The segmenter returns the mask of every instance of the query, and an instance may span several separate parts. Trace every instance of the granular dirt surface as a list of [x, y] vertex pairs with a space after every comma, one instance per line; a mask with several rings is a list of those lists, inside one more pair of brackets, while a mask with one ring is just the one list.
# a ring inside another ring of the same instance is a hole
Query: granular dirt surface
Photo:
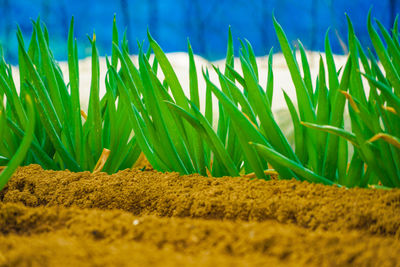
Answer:
[[126, 170], [113, 175], [86, 172], [74, 173], [67, 171], [45, 171], [37, 165], [19, 168], [4, 190], [0, 194], [0, 266], [260, 266], [400, 266], [400, 190], [348, 189], [296, 181], [266, 181], [236, 177], [208, 178], [196, 175], [182, 176], [176, 173], [162, 173], [154, 171]]

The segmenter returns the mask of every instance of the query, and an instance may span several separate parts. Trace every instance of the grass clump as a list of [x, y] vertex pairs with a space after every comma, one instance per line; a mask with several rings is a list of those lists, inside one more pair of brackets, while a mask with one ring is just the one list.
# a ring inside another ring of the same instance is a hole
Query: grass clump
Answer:
[[[89, 40], [92, 46], [92, 71], [89, 106], [87, 114], [81, 110], [79, 92], [79, 71], [76, 41], [73, 35], [73, 20], [72, 18], [68, 36], [68, 53], [69, 83], [65, 84], [62, 73], [49, 48], [49, 38], [46, 27], [39, 19], [33, 23], [33, 31], [27, 49], [20, 30], [17, 32], [19, 55], [20, 92], [17, 92], [10, 67], [3, 58], [0, 64], [0, 95], [5, 98], [2, 139], [0, 146], [0, 154], [2, 158], [2, 165], [7, 164], [15, 151], [16, 143], [28, 134], [27, 130], [32, 116], [37, 120], [34, 129], [33, 141], [21, 163], [25, 165], [33, 163], [39, 164], [46, 169], [68, 169], [72, 171], [104, 171], [112, 173], [122, 169], [132, 167], [141, 152], [134, 136], [132, 138], [132, 129], [127, 121], [126, 108], [123, 103], [116, 108], [115, 86], [106, 81], [107, 93], [101, 100], [99, 94], [99, 59], [96, 45], [95, 34]], [[34, 108], [28, 112], [26, 99], [28, 96], [33, 100]]]
[[[266, 170], [269, 163], [283, 179], [297, 179], [349, 187], [358, 186], [363, 187], [370, 186], [397, 187], [399, 182], [398, 157], [398, 114], [394, 106], [397, 102], [396, 87], [398, 76], [393, 61], [397, 60], [398, 53], [397, 25], [391, 36], [378, 21], [378, 25], [387, 45], [375, 34], [370, 18], [368, 24], [370, 35], [378, 56], [383, 57], [384, 71], [371, 51], [367, 56], [355, 35], [350, 19], [348, 19], [348, 43], [350, 50], [347, 63], [337, 69], [331, 50], [328, 34], [325, 39], [325, 58], [320, 57], [319, 72], [316, 82], [312, 81], [307, 57], [303, 45], [299, 44], [302, 69], [294, 56], [295, 52], [291, 47], [280, 24], [274, 18], [274, 25], [280, 45], [295, 85], [297, 101], [292, 101], [285, 92], [285, 99], [293, 122], [295, 134], [295, 145], [293, 149], [276, 122], [271, 110], [273, 75], [271, 71], [272, 60], [270, 56], [269, 65], [270, 71], [266, 87], [260, 86], [258, 78], [258, 69], [251, 45], [247, 42], [242, 42], [240, 49], [241, 74], [234, 69], [232, 39], [229, 34], [225, 71], [213, 67], [219, 78], [219, 85], [212, 83], [206, 70], [202, 72], [207, 84], [207, 94], [213, 93], [219, 100], [219, 114], [217, 131], [211, 131], [208, 113], [200, 114], [194, 93], [190, 93], [192, 99], [185, 100], [181, 87], [166, 57], [149, 34], [150, 44], [166, 78], [162, 81], [154, 82], [162, 93], [171, 90], [172, 94], [159, 97], [158, 103], [166, 102], [169, 109], [179, 117], [175, 119], [186, 148], [194, 147], [188, 142], [196, 140], [185, 137], [186, 131], [194, 130], [198, 134], [204, 136], [203, 149], [212, 151], [213, 159], [205, 159], [203, 168], [211, 169], [213, 176], [256, 173], [257, 177], [268, 179]], [[344, 119], [346, 108], [346, 102], [351, 121], [351, 131], [344, 130]], [[194, 153], [182, 154], [177, 151], [177, 156], [191, 157], [188, 166], [194, 162]], [[184, 123], [179, 119], [184, 119], [193, 129], [184, 128]], [[197, 78], [192, 74], [191, 79], [192, 84], [196, 84]], [[370, 82], [365, 87], [363, 75]], [[353, 146], [354, 153], [350, 153], [349, 146]], [[147, 68], [149, 72], [153, 72], [155, 68]], [[190, 62], [193, 74], [194, 63]], [[189, 48], [189, 56], [193, 52]], [[206, 103], [206, 107], [213, 104]]]
[[[348, 17], [348, 39], [349, 53], [347, 63], [338, 68], [333, 57], [328, 32], [325, 38], [325, 57], [320, 56], [318, 77], [314, 83], [311, 78], [310, 68], [304, 47], [300, 42], [301, 68], [281, 26], [274, 18], [274, 27], [296, 90], [296, 102], [283, 92], [294, 128], [294, 148], [277, 124], [272, 109], [274, 79], [272, 69], [272, 48], [268, 60], [268, 77], [266, 86], [260, 85], [255, 55], [250, 43], [242, 40], [239, 52], [241, 74], [235, 68], [232, 36], [229, 29], [225, 70], [213, 66], [213, 70], [203, 69], [203, 78], [198, 76], [191, 45], [188, 41], [190, 93], [187, 97], [167, 56], [148, 32], [149, 47], [138, 44], [138, 65], [130, 58], [126, 37], [120, 43], [114, 19], [111, 62], [107, 57], [106, 95], [99, 99], [99, 66], [95, 35], [90, 40], [92, 47], [92, 78], [88, 113], [83, 120], [79, 98], [79, 80], [77, 48], [73, 38], [73, 19], [69, 30], [68, 47], [69, 84], [65, 84], [62, 74], [49, 49], [49, 40], [46, 28], [39, 21], [35, 22], [31, 40], [26, 51], [20, 30], [18, 34], [21, 92], [17, 94], [9, 66], [2, 61], [0, 71], [0, 95], [7, 100], [2, 117], [4, 142], [0, 146], [1, 161], [7, 163], [18, 142], [31, 126], [26, 116], [26, 95], [34, 99], [34, 116], [37, 120], [31, 146], [26, 140], [27, 153], [21, 164], [38, 163], [49, 169], [102, 170], [110, 173], [132, 166], [142, 151], [152, 166], [158, 171], [176, 171], [183, 174], [198, 173], [216, 177], [245, 175], [269, 180], [270, 165], [282, 179], [294, 179], [350, 187], [400, 187], [400, 154], [400, 45], [398, 39], [397, 19], [391, 33], [377, 20], [378, 30], [373, 26], [370, 13], [367, 26], [376, 53], [365, 51], [356, 37], [351, 22]], [[200, 113], [198, 78], [206, 80], [205, 113]], [[351, 130], [344, 130], [344, 119], [346, 107], [350, 116]], [[218, 83], [211, 81], [209, 71], [214, 71], [218, 77]], [[217, 116], [212, 112], [215, 103], [219, 111]], [[212, 94], [219, 100], [213, 104]], [[165, 79], [158, 77], [161, 70]], [[216, 130], [212, 127], [216, 118]], [[154, 61], [149, 59], [154, 52]], [[350, 153], [350, 145], [355, 152]]]
[[[275, 28], [296, 89], [299, 117], [289, 98], [285, 96], [294, 123], [296, 144], [295, 148], [300, 160], [301, 166], [296, 161], [286, 162], [292, 164], [291, 169], [301, 176], [300, 171], [315, 175], [319, 175], [335, 183], [349, 187], [357, 186], [362, 187], [370, 186], [377, 187], [399, 187], [400, 178], [399, 161], [399, 131], [400, 121], [395, 106], [398, 100], [398, 88], [399, 78], [396, 60], [398, 60], [399, 48], [397, 19], [391, 36], [380, 22], [376, 21], [386, 44], [386, 46], [372, 24], [370, 12], [368, 18], [368, 29], [376, 54], [383, 66], [382, 70], [375, 55], [370, 51], [366, 53], [355, 35], [351, 21], [348, 17], [348, 45], [350, 50], [347, 63], [341, 70], [341, 79], [339, 83], [339, 73], [336, 69], [331, 52], [328, 36], [325, 41], [326, 63], [328, 67], [328, 78], [326, 82], [326, 72], [321, 58], [320, 69], [315, 90], [311, 89], [309, 70], [301, 44], [300, 49], [302, 55], [303, 73], [302, 77], [297, 63], [281, 28], [278, 23], [274, 21]], [[351, 122], [351, 131], [344, 130], [343, 120], [346, 99]], [[268, 159], [274, 151], [265, 147], [258, 146], [259, 153]], [[354, 149], [350, 162], [347, 162], [349, 152], [348, 142]], [[368, 83], [366, 87], [363, 82], [363, 76], [367, 77]], [[282, 155], [285, 159], [290, 160], [286, 155]]]

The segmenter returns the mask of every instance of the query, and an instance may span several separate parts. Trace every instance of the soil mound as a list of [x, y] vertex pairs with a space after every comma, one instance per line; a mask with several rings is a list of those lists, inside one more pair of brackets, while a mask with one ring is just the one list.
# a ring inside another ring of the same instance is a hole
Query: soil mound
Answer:
[[126, 170], [113, 175], [102, 173], [93, 174], [89, 172], [75, 173], [67, 171], [46, 171], [36, 164], [18, 169], [6, 188], [0, 194], [0, 266], [96, 266], [100, 265], [115, 266], [207, 266], [211, 265], [232, 266], [290, 265], [295, 266], [397, 266], [400, 259], [400, 190], [347, 189], [295, 181], [272, 181], [253, 180], [237, 177], [207, 178], [196, 175], [182, 176], [176, 173], [162, 173], [154, 171]]

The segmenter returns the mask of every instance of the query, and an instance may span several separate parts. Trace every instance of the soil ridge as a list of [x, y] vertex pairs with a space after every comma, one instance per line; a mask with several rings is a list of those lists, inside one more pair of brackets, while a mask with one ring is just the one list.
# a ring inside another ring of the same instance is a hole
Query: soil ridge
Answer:
[[193, 218], [256, 221], [274, 220], [281, 223], [293, 224], [304, 228], [336, 231], [347, 230], [357, 230], [380, 236], [389, 236], [399, 239], [400, 233], [400, 190], [348, 189], [296, 181], [294, 180], [272, 181], [253, 180], [237, 177], [207, 178], [196, 175], [181, 176], [177, 173], [162, 173], [154, 171], [126, 170], [110, 175], [103, 173], [93, 174], [89, 172], [74, 173], [67, 171], [44, 171], [39, 165], [18, 168], [5, 190], [0, 193], [0, 200], [4, 203], [22, 203], [28, 207], [53, 206], [88, 208], [96, 208], [106, 210], [119, 209], [138, 216], [147, 215], [155, 215], [163, 217], [188, 217]]

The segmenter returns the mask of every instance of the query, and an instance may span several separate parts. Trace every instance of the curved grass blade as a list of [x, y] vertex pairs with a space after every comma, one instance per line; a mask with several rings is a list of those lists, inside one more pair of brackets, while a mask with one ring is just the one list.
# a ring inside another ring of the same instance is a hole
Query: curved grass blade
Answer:
[[241, 85], [245, 88], [246, 88], [246, 84], [244, 78], [232, 67], [228, 65], [226, 65], [226, 69], [229, 71], [236, 81], [238, 81], [240, 85]]
[[[318, 78], [319, 78], [318, 87], [318, 100], [316, 123], [322, 125], [329, 124], [330, 111], [329, 92], [326, 86], [325, 77], [325, 70], [323, 61], [320, 55], [319, 69], [319, 73]], [[327, 137], [328, 137], [327, 133], [323, 132], [319, 132], [316, 136], [318, 137], [316, 141], [317, 145], [318, 157], [318, 163], [317, 165], [318, 169], [317, 173], [321, 175], [323, 168], [323, 161], [325, 156]]]
[[253, 49], [251, 45], [247, 39], [245, 39], [247, 51], [248, 51], [248, 55], [249, 61], [251, 65], [256, 78], [257, 78], [257, 82], [259, 80], [258, 69], [258, 68], [255, 55]]
[[[350, 78], [352, 63], [350, 55], [347, 60], [339, 86], [340, 87], [334, 91], [336, 92], [330, 92], [333, 94], [331, 99], [333, 99], [332, 110], [330, 116], [330, 120], [329, 125], [336, 127], [340, 127], [343, 125], [343, 121], [346, 99], [340, 92], [349, 90], [348, 89], [350, 81]], [[338, 153], [339, 149], [338, 149], [340, 142], [338, 136], [330, 135], [327, 141], [325, 157], [324, 162], [324, 176], [332, 179], [336, 176], [336, 172], [338, 167], [338, 163], [339, 157]], [[347, 163], [347, 157], [344, 158]]]
[[285, 91], [283, 90], [282, 90], [287, 105], [289, 110], [294, 128], [295, 150], [295, 152], [301, 163], [306, 164], [307, 159], [307, 155], [305, 146], [304, 137], [304, 131], [302, 125], [300, 124], [300, 120], [298, 114], [294, 105], [292, 101]]
[[224, 75], [233, 81], [234, 79], [233, 75], [232, 74], [227, 67], [228, 66], [232, 68], [234, 68], [234, 53], [233, 40], [232, 35], [231, 28], [229, 25], [228, 34], [228, 40], [226, 58]]
[[372, 25], [371, 18], [371, 9], [368, 14], [368, 22], [367, 24], [370, 37], [376, 52], [386, 72], [387, 79], [388, 79], [393, 86], [394, 88], [394, 92], [396, 96], [400, 96], [400, 77], [392, 63], [385, 47], [378, 34]]
[[375, 19], [375, 21], [377, 24], [387, 45], [387, 51], [390, 56], [392, 60], [393, 65], [396, 69], [397, 73], [398, 72], [400, 71], [400, 52], [398, 48], [396, 46], [394, 42], [389, 33], [383, 25], [379, 20]]
[[329, 31], [327, 31], [325, 37], [325, 45], [324, 43], [325, 49], [325, 56], [327, 65], [328, 73], [329, 94], [329, 97], [331, 105], [335, 104], [334, 103], [336, 94], [339, 87], [339, 80], [332, 51], [329, 38]]
[[377, 81], [372, 77], [370, 75], [364, 74], [362, 75], [367, 78], [374, 86], [381, 91], [385, 98], [392, 107], [396, 110], [397, 114], [400, 114], [400, 97], [397, 97], [393, 92], [390, 87], [381, 82]]
[[[305, 85], [308, 91], [309, 97], [310, 95], [312, 102], [314, 99], [312, 96], [314, 95], [313, 91], [313, 87], [312, 83], [311, 74], [310, 68], [305, 50], [303, 45], [300, 40], [298, 40], [299, 48], [300, 53], [301, 57], [302, 66], [304, 78], [303, 79]], [[313, 106], [314, 104], [314, 108], [316, 108], [316, 104], [317, 104], [314, 100]]]
[[394, 146], [399, 149], [400, 149], [400, 138], [384, 133], [379, 133], [375, 135], [366, 142], [370, 143], [376, 141], [380, 139], [382, 139], [388, 143]]
[[367, 101], [360, 73], [359, 57], [359, 53], [357, 47], [357, 40], [352, 23], [349, 17], [346, 15], [348, 27], [348, 38], [350, 54], [350, 57], [352, 61], [352, 66], [351, 71], [349, 91], [355, 98], [359, 99], [361, 103], [365, 106], [367, 106]]
[[268, 72], [266, 90], [266, 95], [268, 99], [267, 104], [268, 102], [271, 106], [270, 107], [271, 109], [273, 98], [273, 91], [274, 82], [273, 80], [274, 78], [272, 66], [273, 56], [273, 48], [271, 48], [269, 52], [268, 59]]
[[327, 133], [331, 133], [344, 138], [353, 144], [354, 146], [359, 147], [359, 144], [357, 140], [356, 135], [343, 129], [336, 127], [328, 125], [321, 125], [304, 122], [301, 122], [301, 124], [309, 128], [315, 129], [327, 132]]
[[292, 77], [293, 82], [295, 86], [298, 104], [301, 109], [299, 109], [300, 115], [301, 120], [313, 123], [315, 120], [315, 112], [312, 103], [311, 97], [308, 92], [306, 85], [305, 85], [300, 73], [297, 62], [293, 54], [288, 40], [282, 28], [275, 18], [273, 16], [273, 21], [275, 30], [283, 53], [290, 72]]
[[72, 117], [72, 128], [74, 140], [75, 156], [78, 162], [82, 165], [83, 141], [83, 131], [82, 126], [81, 111], [79, 91], [79, 71], [76, 39], [74, 43], [74, 17], [72, 17], [69, 30], [68, 37], [68, 59], [69, 81], [71, 93]]
[[[90, 40], [92, 48], [92, 57], [91, 61], [92, 65], [92, 71], [90, 91], [88, 111], [88, 117], [84, 129], [89, 135], [90, 148], [93, 156], [97, 160], [100, 156], [102, 152], [102, 122], [100, 109], [99, 88], [99, 74], [100, 76], [99, 63], [98, 52], [96, 46], [96, 36], [94, 32], [92, 41]], [[89, 168], [92, 169], [92, 166]]]
[[12, 157], [7, 166], [0, 174], [0, 191], [2, 190], [14, 172], [24, 159], [28, 151], [34, 135], [35, 121], [35, 112], [33, 106], [32, 100], [28, 95], [25, 100], [27, 104], [28, 110], [28, 122], [26, 126], [25, 136], [22, 140], [20, 145], [14, 156]]
[[[118, 31], [116, 23], [116, 15], [114, 14], [112, 32], [112, 43], [114, 43], [117, 47], [119, 42], [118, 35]], [[118, 56], [114, 46], [112, 46], [111, 64], [114, 68], [117, 68], [118, 62]]]
[[[192, 48], [190, 43], [188, 39], [189, 66], [189, 72], [190, 94], [190, 98], [193, 103], [199, 108], [200, 108], [198, 81], [197, 72]], [[189, 142], [188, 143], [190, 152], [192, 146], [194, 153], [194, 164], [198, 172], [205, 176], [206, 174], [205, 163], [206, 161], [204, 151], [204, 146], [200, 135], [194, 134], [195, 137], [193, 143]]]
[[243, 94], [239, 88], [235, 85], [235, 83], [225, 77], [219, 70], [220, 69], [215, 69], [218, 75], [220, 80], [227, 84], [228, 88], [229, 88], [229, 92], [232, 97], [233, 100], [238, 102], [240, 105], [244, 114], [246, 114], [253, 123], [257, 125], [258, 123], [256, 119], [256, 117], [252, 108], [248, 100]]
[[20, 124], [23, 128], [25, 128], [27, 121], [27, 117], [22, 104], [20, 100], [16, 91], [11, 89], [6, 81], [3, 76], [3, 75], [0, 74], [0, 90], [4, 91], [4, 92], [7, 97], [7, 102], [10, 104], [12, 112], [14, 112]]
[[153, 50], [163, 72], [166, 80], [171, 89], [171, 91], [177, 104], [186, 110], [190, 109], [185, 95], [177, 77], [169, 61], [159, 45], [152, 37], [149, 30], [147, 34], [152, 50]]
[[[323, 177], [316, 174], [308, 169], [293, 161], [281, 154], [266, 146], [259, 144], [255, 143], [251, 143], [259, 154], [267, 158], [272, 159], [282, 165], [290, 169], [301, 177], [310, 182], [317, 183], [321, 183], [329, 185], [333, 185], [335, 183]], [[339, 187], [341, 185], [335, 184]]]
[[65, 109], [60, 92], [54, 71], [53, 66], [52, 60], [52, 56], [48, 46], [48, 38], [46, 41], [46, 35], [44, 34], [40, 25], [40, 19], [35, 23], [36, 34], [37, 32], [37, 37], [41, 58], [42, 69], [46, 75], [48, 86], [48, 91], [51, 97], [52, 101], [54, 101], [54, 106], [57, 113], [58, 117], [64, 120], [65, 116]]

